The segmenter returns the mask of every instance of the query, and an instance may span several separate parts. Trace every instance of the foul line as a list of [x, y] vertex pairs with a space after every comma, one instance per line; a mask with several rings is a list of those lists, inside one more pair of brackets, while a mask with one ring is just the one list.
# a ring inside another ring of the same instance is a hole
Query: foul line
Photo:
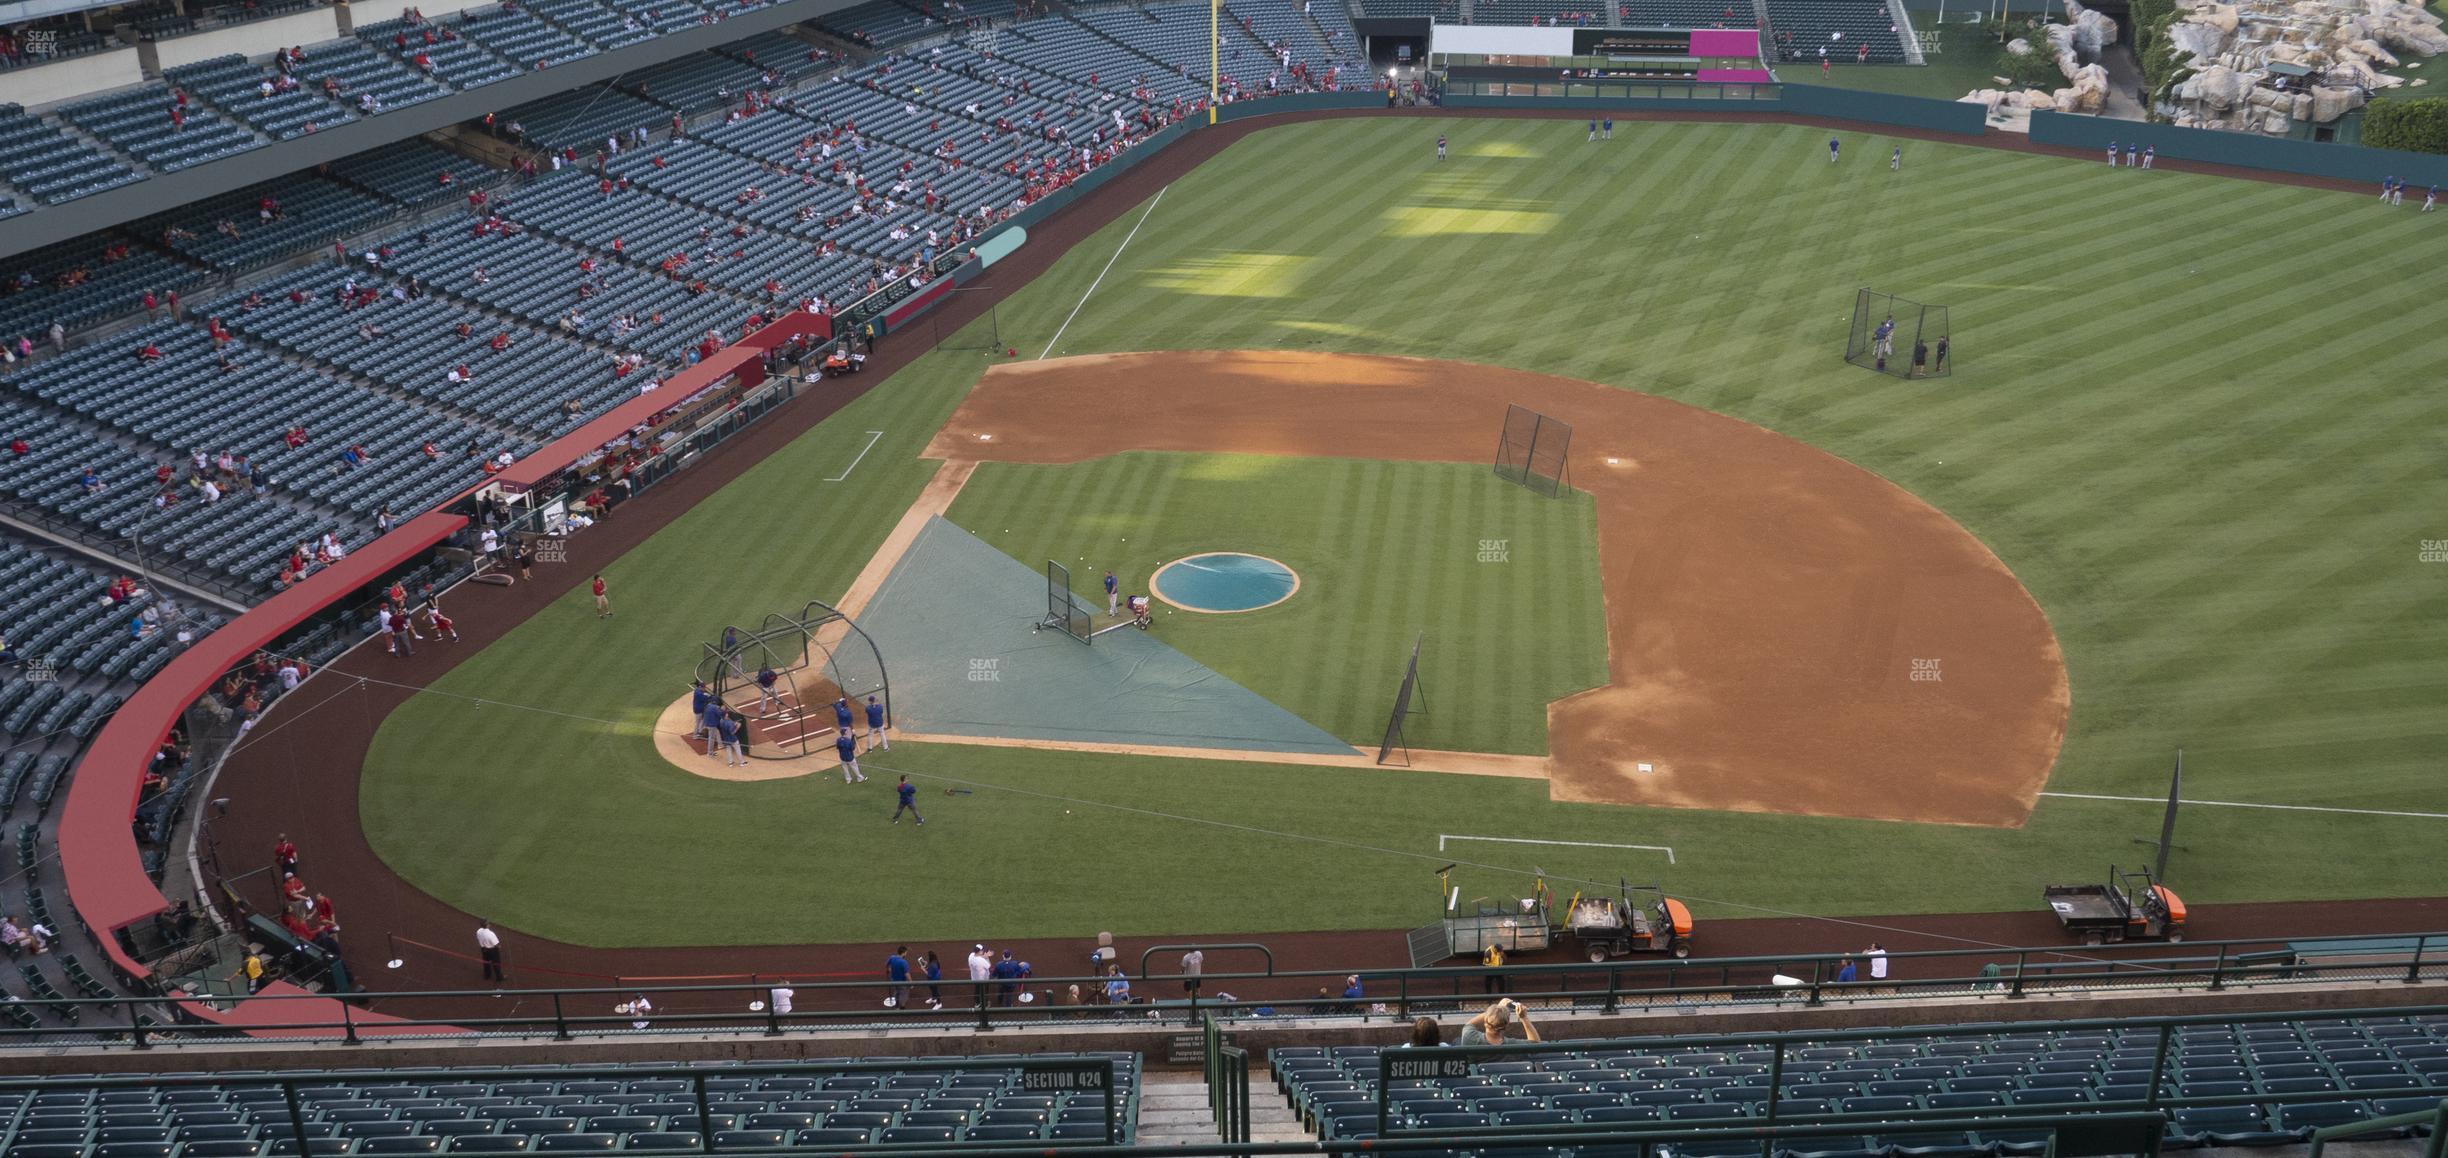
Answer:
[[1676, 863], [1674, 851], [1668, 846], [1657, 846], [1543, 839], [1511, 838], [1455, 834], [1440, 834], [1438, 850], [1443, 853], [1449, 840], [1459, 840], [1547, 846], [1588, 847], [1658, 851], [1665, 853], [1671, 866]]
[[837, 482], [845, 480], [876, 443], [884, 432], [872, 430], [867, 432], [870, 436], [870, 440], [866, 445], [840, 475], [821, 480], [827, 482]]
[[[2391, 817], [2448, 820], [2448, 813], [2382, 810], [2227, 801], [2180, 799], [2179, 804], [2185, 805]], [[2044, 797], [2106, 801], [2164, 804], [2166, 797], [2125, 796], [2043, 791], [2037, 795]]]
[[1169, 188], [1167, 184], [1149, 203], [1147, 208], [1100, 273], [1093, 281], [1071, 313], [1042, 350], [1038, 360], [1045, 359], [1070, 323], [1074, 319], [1130, 242]]

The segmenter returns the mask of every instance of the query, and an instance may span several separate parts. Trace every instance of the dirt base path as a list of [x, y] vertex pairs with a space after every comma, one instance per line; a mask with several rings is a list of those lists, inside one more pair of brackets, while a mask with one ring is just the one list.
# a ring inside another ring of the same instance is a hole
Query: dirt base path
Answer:
[[[1610, 684], [1550, 705], [1550, 774], [1557, 799], [2000, 826], [2023, 823], [2063, 741], [2070, 697], [2061, 655], [2042, 611], [2000, 560], [1967, 531], [1907, 491], [1829, 454], [1740, 420], [1614, 387], [1480, 365], [1266, 350], [1087, 356], [993, 367], [926, 452], [953, 461], [1078, 462], [1132, 449], [1472, 462], [1491, 459], [1507, 402], [1527, 406], [1573, 425], [1571, 480], [1595, 498], [1609, 641]], [[1132, 423], [1084, 424], [1063, 420], [1127, 389], [1143, 412]]]

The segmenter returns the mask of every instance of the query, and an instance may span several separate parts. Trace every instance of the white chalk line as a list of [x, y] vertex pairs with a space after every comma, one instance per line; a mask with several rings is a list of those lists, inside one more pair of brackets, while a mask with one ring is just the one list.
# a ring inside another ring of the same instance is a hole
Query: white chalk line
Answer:
[[1056, 343], [1112, 268], [1169, 188], [1167, 184], [1150, 202], [1147, 208], [1101, 271], [1084, 293], [1078, 304], [1042, 350], [1038, 360], [1044, 360], [1050, 353]]
[[880, 431], [867, 431], [870, 437], [867, 443], [849, 465], [838, 475], [821, 481], [834, 482], [844, 481], [876, 443], [884, 432]]
[[[2190, 799], [2179, 799], [2182, 805], [2391, 817], [2448, 820], [2448, 813], [2385, 810]], [[2037, 795], [2044, 797], [2103, 801], [2165, 804], [2166, 797], [2127, 796], [2043, 791]]]
[[1671, 846], [1654, 846], [1642, 844], [1630, 844], [1523, 838], [1511, 838], [1458, 834], [1439, 834], [1438, 852], [1445, 852], [1448, 841], [1456, 840], [1546, 846], [1581, 847], [1657, 851], [1665, 853], [1670, 865], [1677, 863]]

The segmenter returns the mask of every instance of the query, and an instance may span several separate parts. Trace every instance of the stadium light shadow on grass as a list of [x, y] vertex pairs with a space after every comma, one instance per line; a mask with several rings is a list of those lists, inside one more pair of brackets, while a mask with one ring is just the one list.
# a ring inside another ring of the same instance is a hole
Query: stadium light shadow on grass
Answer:
[[1391, 224], [1389, 235], [1400, 237], [1419, 237], [1453, 235], [1533, 235], [1553, 232], [1560, 219], [1555, 213], [1532, 211], [1405, 206], [1389, 210], [1386, 215]]
[[1309, 255], [1249, 252], [1232, 254], [1192, 257], [1149, 271], [1143, 278], [1154, 289], [1204, 296], [1238, 298], [1282, 298], [1292, 296], [1301, 278], [1302, 268], [1315, 259]]

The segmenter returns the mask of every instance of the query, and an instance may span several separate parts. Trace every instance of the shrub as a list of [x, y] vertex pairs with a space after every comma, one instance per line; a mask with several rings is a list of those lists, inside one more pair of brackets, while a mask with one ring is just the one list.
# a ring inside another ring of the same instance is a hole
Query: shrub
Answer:
[[2005, 77], [2017, 85], [2043, 89], [2062, 88], [2068, 82], [2056, 65], [2043, 24], [2034, 23], [2015, 27], [2011, 38], [2025, 40], [2033, 49], [2027, 55], [2016, 55], [2001, 44], [1997, 55], [1996, 75]]
[[2409, 99], [2385, 99], [2372, 104], [2366, 109], [2361, 142], [2368, 146], [2436, 154], [2448, 154], [2448, 98], [2429, 97]]

